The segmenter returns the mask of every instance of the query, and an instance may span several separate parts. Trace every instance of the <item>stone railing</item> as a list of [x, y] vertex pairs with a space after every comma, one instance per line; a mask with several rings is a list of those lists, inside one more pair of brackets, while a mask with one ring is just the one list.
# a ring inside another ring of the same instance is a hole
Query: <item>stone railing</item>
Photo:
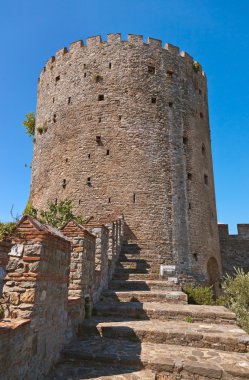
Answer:
[[58, 359], [63, 346], [75, 337], [81, 325], [84, 318], [90, 316], [92, 300], [97, 301], [101, 292], [107, 285], [119, 253], [122, 239], [123, 217], [107, 222], [92, 222], [85, 226], [81, 226], [74, 222], [69, 222], [60, 230], [42, 224], [28, 216], [24, 216], [19, 223], [15, 235], [11, 237], [11, 241], [0, 242], [0, 254], [1, 266], [6, 274], [2, 293], [1, 306], [4, 310], [4, 318], [0, 320], [0, 352], [1, 370], [0, 377], [6, 380], [33, 379], [43, 379], [51, 367]]

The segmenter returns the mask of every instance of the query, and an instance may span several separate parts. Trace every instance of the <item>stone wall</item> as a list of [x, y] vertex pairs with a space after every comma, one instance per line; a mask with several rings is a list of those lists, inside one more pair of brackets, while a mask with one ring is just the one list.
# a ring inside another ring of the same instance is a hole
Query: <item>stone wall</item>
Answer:
[[238, 234], [234, 234], [230, 235], [228, 229], [228, 225], [224, 224], [218, 224], [219, 232], [221, 252], [222, 261], [223, 269], [223, 274], [227, 273], [232, 274], [234, 273], [234, 267], [239, 268], [243, 268], [245, 272], [249, 272], [249, 224], [238, 224]]
[[4, 279], [6, 274], [6, 267], [8, 260], [8, 253], [10, 249], [11, 245], [11, 242], [6, 240], [2, 241], [0, 241], [0, 298], [2, 294], [3, 282]]
[[[34, 379], [41, 379], [48, 371], [53, 363], [58, 360], [59, 354], [65, 342], [65, 333], [67, 326], [68, 272], [70, 257], [70, 243], [55, 229], [49, 228], [28, 217], [23, 217], [19, 224], [16, 234], [12, 241], [13, 245], [8, 255], [9, 259], [6, 267], [7, 274], [4, 281], [2, 305], [4, 309], [6, 319], [1, 323], [1, 327], [6, 326], [9, 331], [11, 346], [3, 345], [1, 355], [5, 351], [13, 351], [9, 356], [9, 361], [4, 362], [5, 366], [4, 370], [1, 369], [1, 374], [5, 380]], [[25, 318], [24, 325], [21, 323], [19, 328], [14, 329], [12, 325], [18, 323]]]
[[215, 258], [217, 271], [221, 271], [212, 164], [206, 78], [200, 65], [194, 65], [193, 59], [185, 52], [180, 53], [178, 48], [167, 43], [163, 49], [161, 41], [149, 38], [145, 44], [141, 35], [128, 35], [128, 41], [121, 41], [120, 34], [110, 34], [104, 42], [100, 36], [88, 38], [85, 46], [81, 40], [71, 44], [69, 52], [66, 48], [61, 49], [47, 63], [40, 75], [38, 87], [37, 116], [37, 126], [43, 129], [43, 134], [37, 131], [32, 170], [31, 199], [35, 207], [45, 209], [49, 200], [71, 199], [78, 214], [99, 219], [110, 213], [123, 212], [126, 220], [125, 236], [127, 240], [134, 240], [141, 248], [141, 255], [154, 254], [165, 264], [176, 264], [177, 273], [193, 275], [201, 281], [208, 279], [208, 261]]
[[[100, 223], [86, 227], [97, 235], [93, 236], [86, 228], [72, 221], [68, 223], [60, 230], [42, 224], [30, 217], [24, 216], [19, 223], [15, 234], [10, 241], [0, 242], [0, 249], [3, 264], [7, 273], [4, 280], [3, 294], [1, 305], [4, 309], [4, 318], [0, 320], [0, 354], [1, 370], [0, 377], [6, 380], [40, 380], [44, 379], [51, 366], [57, 361], [63, 346], [74, 338], [81, 327], [83, 320], [91, 314], [92, 299], [97, 301], [101, 291], [108, 283], [108, 244], [117, 248], [122, 240], [122, 228], [115, 229], [114, 241], [109, 240], [109, 229]], [[112, 223], [118, 226], [122, 226], [122, 217]], [[96, 267], [99, 272], [99, 281], [95, 279]], [[113, 252], [113, 261], [117, 256], [117, 251]], [[96, 262], [94, 253], [99, 254]]]

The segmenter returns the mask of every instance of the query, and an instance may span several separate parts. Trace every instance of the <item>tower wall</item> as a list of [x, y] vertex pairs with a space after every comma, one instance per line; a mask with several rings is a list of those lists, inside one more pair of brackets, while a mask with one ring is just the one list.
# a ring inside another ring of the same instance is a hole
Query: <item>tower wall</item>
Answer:
[[87, 39], [86, 47], [81, 40], [71, 44], [69, 52], [66, 48], [60, 50], [48, 61], [39, 78], [37, 108], [37, 125], [32, 172], [31, 199], [34, 206], [44, 210], [48, 202], [68, 198], [73, 200], [75, 212], [88, 217], [101, 217], [114, 212], [123, 212], [126, 223], [126, 238], [137, 242], [144, 254], [151, 253], [165, 264], [175, 264], [179, 273], [195, 274], [200, 280], [207, 279], [207, 264], [211, 256], [215, 258], [220, 269], [220, 259], [212, 165], [208, 111], [206, 78], [202, 70], [186, 52], [179, 53], [179, 49], [169, 44], [162, 48], [161, 41], [149, 38], [145, 44], [141, 35], [129, 35], [127, 41], [122, 41], [119, 34], [110, 34], [104, 43], [99, 36]]

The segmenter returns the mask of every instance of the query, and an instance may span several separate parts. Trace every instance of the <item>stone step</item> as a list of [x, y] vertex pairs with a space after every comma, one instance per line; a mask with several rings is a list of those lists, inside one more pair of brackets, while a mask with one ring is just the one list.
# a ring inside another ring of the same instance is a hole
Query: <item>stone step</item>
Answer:
[[148, 274], [149, 272], [147, 268], [137, 269], [139, 268], [125, 268], [119, 267], [117, 266], [114, 273], [115, 275], [119, 275], [136, 274]]
[[121, 261], [140, 260], [148, 262], [152, 262], [163, 263], [164, 260], [157, 254], [153, 253], [129, 253], [121, 252], [119, 256], [119, 260]]
[[119, 272], [115, 272], [112, 277], [115, 281], [116, 279], [123, 280], [127, 280], [125, 279], [132, 280], [145, 280], [143, 281], [150, 280], [154, 280], [158, 279], [159, 281], [160, 277], [159, 274], [147, 273], [129, 273]]
[[151, 291], [119, 291], [107, 290], [102, 293], [100, 300], [106, 302], [110, 301], [113, 302], [162, 302], [177, 303], [186, 304], [188, 299], [186, 294], [184, 292], [180, 291], [155, 290]]
[[156, 380], [155, 374], [150, 370], [140, 370], [129, 368], [118, 368], [111, 366], [104, 366], [102, 362], [100, 366], [98, 363], [88, 363], [86, 364], [77, 362], [69, 361], [65, 361], [58, 364], [55, 370], [50, 373], [46, 378], [48, 380], [81, 380], [85, 379], [92, 380]]
[[81, 337], [85, 338], [96, 335], [107, 338], [129, 340], [134, 342], [138, 341], [165, 344], [163, 343], [178, 345], [189, 346], [203, 348], [210, 348], [224, 351], [239, 352], [249, 352], [249, 336], [243, 330], [238, 327], [233, 325], [194, 323], [183, 321], [169, 321], [147, 320], [142, 321], [130, 320], [110, 321], [110, 318], [101, 318], [97, 317], [90, 320], [84, 320], [81, 332]]
[[158, 374], [162, 373], [164, 377], [160, 379], [180, 379], [184, 380], [189, 379], [224, 379], [228, 380], [241, 379], [249, 379], [249, 359], [247, 354], [241, 353], [219, 351], [212, 349], [196, 348], [194, 347], [143, 342], [134, 342], [97, 337], [91, 337], [90, 339], [76, 342], [63, 350], [63, 355], [66, 360], [77, 361], [82, 361], [98, 363], [109, 364], [118, 368], [122, 367], [142, 369], [143, 368], [152, 370]]
[[148, 280], [144, 281], [134, 280], [112, 280], [109, 284], [109, 288], [113, 290], [154, 290], [158, 289], [163, 290], [181, 290], [181, 286], [179, 284], [175, 284], [171, 282], [163, 280]]
[[138, 302], [123, 302], [119, 303], [115, 302], [109, 303], [97, 303], [94, 308], [95, 315], [100, 316], [113, 316], [125, 318], [146, 319], [157, 319], [162, 321], [171, 320], [183, 320], [191, 318], [194, 322], [200, 322], [230, 324], [236, 324], [236, 317], [234, 313], [222, 306], [191, 305], [186, 305], [169, 303], [147, 302], [142, 304]]
[[119, 269], [147, 269], [153, 267], [153, 265], [152, 265], [146, 261], [135, 260], [131, 261], [132, 260], [128, 261], [121, 261], [117, 263], [116, 268]]

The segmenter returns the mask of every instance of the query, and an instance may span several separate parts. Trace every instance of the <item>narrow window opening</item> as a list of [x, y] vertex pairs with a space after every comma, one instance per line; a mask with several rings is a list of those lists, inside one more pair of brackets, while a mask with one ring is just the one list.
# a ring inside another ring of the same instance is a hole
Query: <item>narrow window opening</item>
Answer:
[[88, 177], [87, 180], [87, 185], [90, 186], [91, 186], [91, 177]]
[[204, 117], [202, 112], [200, 112], [200, 118], [203, 118]]
[[103, 101], [104, 99], [104, 95], [102, 94], [100, 95], [98, 95], [98, 101]]
[[204, 174], [204, 182], [207, 186], [209, 182], [208, 175]]
[[188, 209], [191, 210], [192, 206], [190, 201], [188, 204]]
[[53, 117], [53, 121], [55, 124], [57, 120], [56, 119], [56, 114], [54, 114]]
[[187, 174], [187, 178], [190, 180], [192, 180], [192, 173], [188, 172]]
[[204, 144], [202, 144], [202, 154], [205, 155], [206, 149]]
[[98, 122], [100, 123], [102, 120], [101, 116], [100, 118], [99, 116]]
[[198, 257], [196, 253], [194, 253], [193, 256], [196, 262], [197, 260], [198, 262]]
[[108, 203], [111, 203], [111, 198], [108, 198]]
[[119, 115], [119, 120], [123, 119], [122, 118], [122, 115]]
[[172, 70], [167, 70], [167, 76], [168, 78], [172, 78], [174, 73]]
[[66, 160], [66, 164], [68, 162], [68, 158], [66, 158], [65, 162]]
[[101, 136], [97, 135], [99, 136], [96, 136], [96, 140], [97, 144], [100, 144], [101, 142]]
[[169, 107], [173, 107], [173, 102], [170, 102], [168, 103]]
[[199, 90], [199, 94], [201, 95], [202, 94], [202, 90], [200, 88]]
[[88, 159], [92, 158], [91, 157], [90, 153], [89, 155], [88, 153]]
[[95, 82], [98, 83], [102, 82], [103, 78], [102, 76], [98, 75], [96, 75], [95, 78]]
[[57, 198], [55, 198], [55, 202], [54, 200], [55, 205], [57, 205]]
[[60, 80], [60, 76], [61, 75], [57, 76], [55, 80], [56, 82], [56, 83]]
[[86, 71], [84, 74], [84, 77], [86, 77], [87, 73], [86, 75]]
[[136, 201], [136, 194], [134, 192], [133, 197], [133, 203], [137, 202]]
[[78, 202], [80, 206], [81, 203], [81, 199], [80, 198]]
[[72, 103], [71, 102], [71, 97], [68, 97], [68, 104]]
[[88, 67], [86, 66], [88, 65], [84, 64], [84, 68]]
[[156, 97], [152, 97], [151, 99], [151, 103], [154, 104], [156, 103]]
[[53, 104], [55, 102], [55, 98], [53, 96]]
[[183, 137], [183, 144], [186, 145], [187, 145], [188, 142], [188, 138], [187, 137]]
[[109, 156], [110, 155], [110, 151], [109, 148], [106, 152], [106, 155]]
[[148, 73], [153, 74], [155, 74], [155, 67], [154, 66], [150, 66], [149, 64], [148, 69]]
[[62, 186], [65, 190], [66, 187], [66, 179], [63, 179]]
[[112, 67], [112, 63], [109, 63], [109, 69], [113, 68]]

